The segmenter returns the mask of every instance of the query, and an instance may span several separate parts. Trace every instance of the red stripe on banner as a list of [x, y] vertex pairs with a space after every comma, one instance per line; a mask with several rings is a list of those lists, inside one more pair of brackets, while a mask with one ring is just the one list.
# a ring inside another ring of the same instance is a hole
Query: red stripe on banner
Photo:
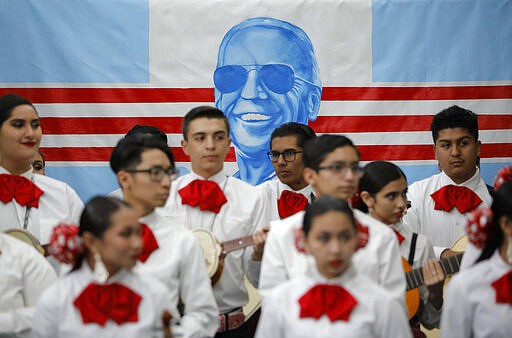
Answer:
[[[176, 102], [214, 102], [214, 88], [0, 88], [0, 95], [15, 93], [24, 97], [37, 104], [50, 103], [153, 103]], [[476, 99], [512, 99], [512, 85], [497, 85], [495, 86], [450, 86], [428, 87], [326, 87], [322, 88], [322, 100], [328, 101], [389, 100], [453, 100]]]
[[356, 100], [374, 100], [378, 101], [383, 100], [453, 100], [476, 99], [497, 99], [512, 98], [512, 86], [461, 86], [423, 87], [331, 87], [323, 88], [322, 96], [322, 100], [327, 101], [341, 101], [345, 100], [349, 101]]
[[[401, 116], [319, 116], [316, 121], [309, 124], [317, 133], [346, 133], [371, 132], [430, 131], [430, 128], [433, 115], [405, 115]], [[479, 115], [478, 119], [479, 125], [479, 130], [512, 129], [512, 119], [510, 115]]]
[[[114, 147], [88, 147], [84, 148], [74, 147], [63, 147], [59, 148], [49, 147], [42, 147], [42, 151], [44, 154], [46, 161], [67, 161], [71, 162], [78, 161], [101, 161], [106, 162], [110, 161], [110, 157]], [[184, 153], [181, 147], [171, 147], [176, 162], [189, 162], [190, 158]], [[234, 148], [231, 148], [226, 157], [226, 162], [235, 162], [236, 160]]]
[[[391, 161], [410, 160], [434, 160], [435, 157], [432, 145], [374, 145], [368, 146], [357, 146], [361, 153], [361, 160], [365, 161], [386, 160]], [[481, 158], [493, 158], [512, 157], [512, 143], [495, 143], [493, 144], [482, 144]]]
[[[157, 126], [166, 133], [181, 134], [182, 117], [56, 117], [40, 118], [44, 134], [124, 134], [136, 124], [150, 125]], [[310, 125], [317, 133], [342, 133], [365, 132], [388, 132], [411, 131], [429, 131], [432, 115], [407, 115], [405, 116], [321, 116]], [[479, 130], [512, 129], [512, 119], [510, 115], [479, 115]]]
[[65, 103], [154, 103], [177, 102], [214, 102], [214, 90], [211, 88], [0, 88], [0, 96], [9, 93], [14, 93], [24, 97], [36, 104]]
[[[382, 160], [434, 160], [434, 155], [432, 145], [372, 145], [370, 146], [357, 146], [361, 153], [361, 160], [365, 161]], [[90, 147], [84, 148], [65, 147], [61, 148], [41, 148], [47, 161], [109, 161], [113, 147]], [[512, 151], [512, 143], [496, 143], [494, 144], [482, 144], [482, 158], [492, 158], [511, 157]], [[189, 157], [185, 155], [180, 147], [171, 147], [177, 162], [189, 162]], [[226, 159], [227, 162], [236, 162], [234, 150], [235, 149], [231, 148]]]

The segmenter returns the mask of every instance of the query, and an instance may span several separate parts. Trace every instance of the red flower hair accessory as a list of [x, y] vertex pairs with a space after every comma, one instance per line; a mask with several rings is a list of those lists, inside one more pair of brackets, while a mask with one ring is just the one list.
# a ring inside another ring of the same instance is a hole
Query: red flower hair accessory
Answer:
[[48, 253], [56, 258], [60, 262], [68, 264], [74, 264], [77, 257], [83, 250], [81, 242], [78, 233], [78, 226], [70, 224], [60, 223], [55, 227], [54, 226], [48, 247]]
[[489, 241], [492, 237], [492, 228], [490, 225], [492, 221], [493, 217], [492, 210], [488, 207], [481, 207], [474, 210], [468, 215], [466, 226], [466, 231], [469, 241], [474, 245], [479, 248], [484, 248]]
[[501, 185], [507, 181], [512, 179], [512, 166], [508, 166], [500, 169], [496, 176], [495, 180], [494, 181], [494, 186], [495, 190], [498, 190], [501, 186]]

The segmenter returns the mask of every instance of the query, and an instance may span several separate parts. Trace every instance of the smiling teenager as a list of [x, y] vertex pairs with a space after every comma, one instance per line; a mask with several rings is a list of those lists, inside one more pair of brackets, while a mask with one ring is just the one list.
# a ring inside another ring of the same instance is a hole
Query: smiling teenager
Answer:
[[44, 245], [48, 242], [53, 227], [63, 220], [77, 223], [84, 204], [73, 189], [65, 183], [49, 177], [33, 173], [32, 163], [38, 152], [42, 136], [42, 131], [38, 114], [35, 108], [31, 102], [19, 96], [11, 94], [0, 97], [0, 231], [4, 231], [10, 228], [19, 228], [27, 230], [31, 233]]

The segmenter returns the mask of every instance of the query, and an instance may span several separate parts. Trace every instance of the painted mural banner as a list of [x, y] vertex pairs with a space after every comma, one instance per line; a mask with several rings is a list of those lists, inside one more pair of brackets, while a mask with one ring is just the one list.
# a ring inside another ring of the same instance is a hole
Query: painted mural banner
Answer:
[[226, 168], [229, 173], [255, 185], [275, 176], [267, 156], [271, 131], [284, 122], [295, 121], [311, 125], [317, 133], [334, 133], [348, 135], [360, 149], [363, 162], [381, 159], [393, 161], [402, 167], [411, 182], [431, 175], [437, 171], [429, 128], [432, 115], [453, 104], [470, 109], [479, 115], [482, 146], [481, 173], [489, 184], [499, 168], [512, 163], [512, 0], [399, 1], [395, 0], [298, 1], [284, 0], [263, 1], [133, 0], [2, 0], [0, 8], [0, 94], [15, 92], [34, 102], [40, 114], [43, 131], [42, 149], [47, 161], [47, 174], [70, 183], [85, 201], [96, 194], [105, 194], [118, 187], [108, 164], [110, 153], [119, 139], [135, 124], [155, 125], [166, 133], [182, 173], [190, 169], [188, 158], [181, 149], [181, 121], [184, 114], [197, 105], [214, 105], [225, 112], [230, 122], [234, 148], [228, 154]]

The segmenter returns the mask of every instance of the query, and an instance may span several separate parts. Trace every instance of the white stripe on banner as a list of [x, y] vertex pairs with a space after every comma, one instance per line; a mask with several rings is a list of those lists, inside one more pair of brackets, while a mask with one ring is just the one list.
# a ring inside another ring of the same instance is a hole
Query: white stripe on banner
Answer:
[[[457, 105], [471, 110], [480, 115], [493, 114], [512, 115], [512, 99], [481, 99], [479, 100], [465, 100], [393, 101], [322, 101], [319, 116], [362, 116], [403, 115], [432, 115], [451, 105]], [[139, 103], [123, 104], [119, 103], [99, 104], [35, 104], [41, 117], [147, 117], [151, 116], [158, 117], [183, 117], [191, 108], [201, 105], [213, 105], [213, 102], [189, 102], [185, 103]]]

